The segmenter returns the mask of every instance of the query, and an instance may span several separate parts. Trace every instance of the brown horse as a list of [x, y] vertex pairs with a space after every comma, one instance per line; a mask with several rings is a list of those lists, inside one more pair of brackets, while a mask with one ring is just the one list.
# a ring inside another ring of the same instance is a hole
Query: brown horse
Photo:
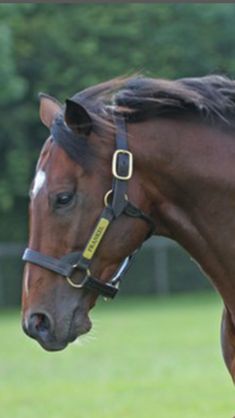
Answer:
[[154, 234], [172, 238], [182, 245], [199, 264], [211, 280], [223, 299], [225, 306], [222, 321], [222, 345], [225, 362], [235, 381], [235, 82], [221, 76], [208, 76], [200, 78], [187, 78], [173, 81], [136, 77], [125, 80], [114, 80], [89, 88], [74, 96], [63, 106], [53, 98], [41, 94], [40, 109], [41, 121], [52, 131], [42, 150], [31, 189], [29, 247], [23, 256], [26, 261], [23, 290], [23, 326], [26, 333], [37, 340], [46, 350], [60, 350], [80, 335], [89, 331], [91, 327], [88, 312], [94, 305], [99, 294], [113, 297], [117, 290], [117, 285], [135, 251], [149, 235]]

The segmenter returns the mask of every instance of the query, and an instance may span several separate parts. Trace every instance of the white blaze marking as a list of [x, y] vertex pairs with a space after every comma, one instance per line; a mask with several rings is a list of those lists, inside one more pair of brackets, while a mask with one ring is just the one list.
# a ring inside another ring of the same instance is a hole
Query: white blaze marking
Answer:
[[44, 184], [46, 179], [46, 175], [44, 171], [40, 170], [39, 170], [36, 175], [34, 181], [34, 185], [32, 191], [32, 197], [35, 198], [38, 193], [41, 189], [43, 185]]

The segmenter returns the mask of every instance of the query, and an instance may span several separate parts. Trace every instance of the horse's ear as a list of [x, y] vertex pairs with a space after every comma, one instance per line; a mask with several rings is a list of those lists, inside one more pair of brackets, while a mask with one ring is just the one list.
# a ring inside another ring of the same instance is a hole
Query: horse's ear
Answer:
[[87, 135], [89, 134], [92, 128], [92, 120], [89, 114], [85, 108], [81, 105], [78, 103], [68, 99], [66, 102], [65, 115], [64, 117], [67, 124], [71, 129], [77, 132]]
[[50, 129], [53, 121], [55, 117], [57, 114], [62, 112], [62, 105], [54, 98], [50, 96], [43, 93], [39, 93], [40, 105], [40, 118], [42, 122], [46, 127]]

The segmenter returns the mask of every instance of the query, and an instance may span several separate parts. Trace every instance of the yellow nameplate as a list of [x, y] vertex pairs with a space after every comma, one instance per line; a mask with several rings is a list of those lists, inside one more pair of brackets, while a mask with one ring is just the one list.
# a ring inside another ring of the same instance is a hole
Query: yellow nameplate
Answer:
[[87, 259], [91, 259], [93, 256], [110, 222], [106, 219], [105, 218], [101, 218], [96, 227], [85, 249], [83, 253], [83, 257]]

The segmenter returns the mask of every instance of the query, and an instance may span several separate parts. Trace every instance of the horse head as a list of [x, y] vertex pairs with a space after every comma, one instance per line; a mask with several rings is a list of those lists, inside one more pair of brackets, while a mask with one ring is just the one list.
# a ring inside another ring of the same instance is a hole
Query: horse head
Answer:
[[[56, 99], [41, 94], [40, 103], [40, 116], [43, 123], [51, 132], [43, 147], [37, 164], [35, 176], [30, 191], [30, 233], [29, 246], [24, 255], [25, 265], [23, 292], [23, 327], [26, 333], [37, 340], [46, 350], [60, 350], [79, 336], [89, 331], [92, 325], [88, 315], [99, 294], [109, 297], [114, 297], [120, 280], [128, 266], [134, 252], [142, 243], [153, 227], [153, 222], [139, 207], [149, 212], [145, 197], [138, 186], [137, 173], [133, 174], [133, 157], [127, 146], [127, 137], [124, 120], [116, 117], [117, 125], [113, 124], [113, 117], [106, 116], [106, 122], [101, 123], [101, 117], [92, 117], [92, 113], [76, 100], [67, 100], [64, 108]], [[135, 203], [130, 203], [129, 198]]]

